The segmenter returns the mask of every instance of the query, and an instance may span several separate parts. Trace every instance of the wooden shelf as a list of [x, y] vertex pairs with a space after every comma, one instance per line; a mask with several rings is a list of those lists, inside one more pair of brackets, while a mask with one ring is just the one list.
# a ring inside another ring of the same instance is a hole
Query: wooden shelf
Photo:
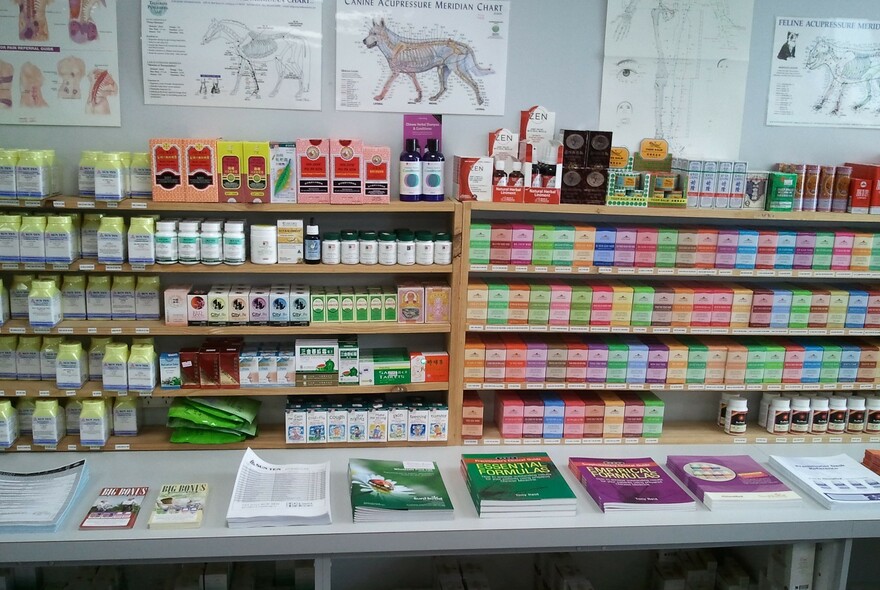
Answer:
[[422, 212], [453, 212], [458, 202], [451, 200], [439, 202], [404, 202], [394, 199], [388, 204], [341, 205], [319, 204], [287, 204], [269, 203], [265, 204], [184, 202], [163, 202], [146, 199], [128, 199], [117, 202], [96, 201], [90, 198], [71, 196], [62, 196], [47, 199], [39, 204], [35, 199], [22, 200], [19, 206], [56, 208], [54, 209], [141, 211], [164, 211], [234, 213], [246, 212], [263, 213], [376, 213], [403, 212], [407, 213]]
[[69, 335], [135, 335], [139, 336], [192, 335], [214, 336], [243, 335], [296, 335], [319, 334], [387, 334], [410, 333], [448, 333], [452, 330], [450, 324], [408, 324], [396, 322], [372, 322], [318, 323], [307, 326], [261, 326], [239, 325], [217, 326], [166, 326], [162, 320], [130, 320], [124, 321], [102, 320], [65, 320], [53, 328], [35, 328], [30, 326], [26, 320], [10, 320], [0, 328], [0, 334], [46, 334]]
[[767, 278], [809, 278], [826, 280], [837, 279], [880, 279], [880, 271], [844, 271], [797, 269], [731, 269], [679, 268], [648, 268], [593, 266], [579, 267], [551, 265], [469, 264], [469, 271], [473, 273], [515, 273], [575, 275], [624, 276], [640, 277], [646, 276], [681, 277], [709, 277], [754, 278], [762, 279]]
[[102, 264], [93, 259], [82, 259], [69, 264], [61, 263], [0, 263], [0, 271], [38, 271], [119, 273], [178, 274], [311, 274], [447, 274], [453, 271], [453, 265], [336, 265], [284, 264], [264, 265], [247, 262], [241, 265], [210, 265], [198, 264], [192, 265], [176, 264], [162, 265], [128, 264]]
[[467, 332], [480, 333], [574, 333], [597, 334], [636, 334], [693, 335], [728, 335], [763, 336], [880, 336], [880, 328], [821, 329], [755, 328], [701, 327], [608, 326], [589, 326], [505, 325], [485, 325], [468, 323]]
[[[397, 442], [375, 443], [305, 444], [286, 444], [284, 434], [284, 427], [280, 424], [272, 424], [264, 426], [259, 426], [257, 437], [240, 442], [214, 445], [196, 444], [179, 444], [170, 442], [170, 429], [164, 426], [143, 426], [137, 436], [111, 436], [104, 447], [92, 447], [81, 445], [77, 436], [65, 436], [56, 447], [49, 447], [33, 444], [29, 436], [20, 436], [13, 447], [4, 450], [8, 453], [16, 452], [71, 451], [77, 452], [90, 451], [153, 451], [176, 450], [186, 451], [195, 450], [234, 450], [238, 449], [333, 448], [353, 447], [360, 448], [374, 448], [420, 446], [446, 446], [448, 442]], [[1, 448], [0, 455], [5, 451]]]
[[241, 396], [264, 397], [298, 395], [314, 396], [327, 395], [407, 394], [421, 392], [446, 391], [449, 387], [449, 382], [416, 383], [397, 385], [360, 386], [304, 387], [283, 386], [279, 387], [257, 387], [226, 389], [222, 388], [200, 389], [167, 389], [157, 388], [151, 391], [127, 391], [105, 390], [100, 382], [89, 381], [80, 389], [58, 389], [52, 381], [0, 380], [0, 398], [82, 398], [105, 397], [182, 397], [208, 395], [214, 396], [233, 397]]
[[750, 423], [745, 434], [733, 436], [724, 433], [722, 429], [714, 424], [705, 422], [664, 423], [662, 434], [658, 437], [633, 437], [558, 439], [528, 438], [506, 439], [501, 437], [499, 429], [493, 425], [484, 425], [482, 439], [466, 439], [461, 443], [466, 446], [475, 445], [541, 445], [568, 446], [572, 445], [585, 446], [674, 444], [691, 445], [718, 444], [805, 444], [809, 445], [823, 443], [839, 444], [866, 443], [880, 443], [880, 435], [856, 434], [824, 435], [796, 434], [774, 435], [761, 428], [755, 423]]
[[665, 392], [686, 391], [711, 393], [726, 391], [753, 392], [802, 391], [873, 391], [880, 390], [880, 382], [838, 383], [779, 383], [745, 384], [694, 384], [636, 383], [589, 383], [579, 382], [575, 383], [559, 382], [519, 382], [513, 383], [477, 382], [465, 380], [463, 386], [465, 390], [498, 390], [529, 391], [533, 390], [614, 391], [642, 391]]
[[743, 209], [690, 209], [623, 207], [614, 207], [603, 205], [588, 205], [566, 204], [555, 205], [533, 204], [516, 204], [479, 201], [468, 201], [462, 203], [473, 211], [558, 214], [574, 215], [688, 219], [727, 219], [762, 221], [789, 221], [855, 223], [880, 223], [880, 215], [821, 212], [805, 212], [801, 211], [783, 212]]

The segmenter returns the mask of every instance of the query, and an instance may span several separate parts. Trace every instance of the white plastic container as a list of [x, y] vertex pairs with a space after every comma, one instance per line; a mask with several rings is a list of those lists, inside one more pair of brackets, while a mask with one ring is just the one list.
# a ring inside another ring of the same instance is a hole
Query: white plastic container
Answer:
[[209, 220], [201, 223], [200, 242], [200, 259], [202, 264], [209, 265], [219, 265], [223, 260], [223, 236], [221, 232], [222, 222], [217, 220]]
[[847, 422], [846, 431], [850, 433], [861, 433], [865, 431], [866, 413], [866, 399], [860, 396], [852, 396], [847, 399]]
[[255, 264], [276, 264], [278, 259], [277, 244], [277, 228], [273, 225], [254, 225], [250, 227], [251, 262]]
[[801, 397], [796, 397], [791, 399], [790, 406], [791, 406], [790, 429], [790, 433], [804, 434], [809, 433], [811, 426], [811, 406], [809, 398]]
[[246, 260], [246, 241], [244, 232], [245, 222], [241, 220], [229, 220], [224, 224], [223, 243], [223, 262], [228, 265], [242, 265]]
[[0, 448], [10, 448], [15, 442], [19, 435], [19, 426], [17, 413], [10, 400], [4, 399], [0, 399]]
[[32, 283], [28, 298], [29, 325], [36, 327], [54, 327], [63, 320], [63, 314], [61, 300], [61, 293], [53, 281], [45, 280], [36, 280]]
[[776, 399], [772, 400], [768, 411], [766, 428], [769, 433], [774, 434], [787, 434], [790, 429], [790, 420], [791, 412], [789, 399], [780, 397]]
[[108, 390], [117, 391], [128, 391], [128, 346], [123, 343], [111, 342], [105, 346], [105, 351], [102, 363], [102, 375], [103, 387]]
[[724, 429], [725, 433], [733, 435], [744, 434], [747, 428], [748, 400], [741, 397], [735, 397], [728, 400], [726, 411]]
[[189, 265], [198, 264], [201, 260], [199, 222], [196, 220], [184, 220], [179, 222], [178, 227], [178, 259], [180, 263]]
[[35, 215], [23, 217], [20, 227], [19, 235], [20, 247], [20, 260], [24, 263], [44, 263], [46, 258], [45, 243], [45, 232], [47, 220], [44, 216]]
[[106, 404], [103, 399], [87, 399], [82, 401], [82, 409], [80, 415], [80, 444], [86, 446], [105, 446], [110, 436], [110, 415]]
[[120, 264], [125, 262], [127, 253], [127, 243], [125, 219], [121, 217], [110, 216], [106, 216], [102, 218], [97, 234], [97, 241], [98, 261], [105, 264]]
[[156, 223], [155, 248], [156, 246], [156, 262], [159, 264], [175, 264], [179, 262], [178, 253], [178, 243], [177, 220], [161, 220]]
[[127, 235], [128, 243], [128, 258], [130, 263], [135, 264], [144, 264], [151, 265], [156, 263], [156, 236], [155, 222], [152, 217], [133, 217], [131, 219]]
[[829, 415], [829, 399], [818, 396], [810, 399], [811, 421], [810, 434], [823, 434], [827, 432]]
[[11, 262], [18, 263], [20, 260], [20, 230], [22, 218], [20, 215], [12, 214], [7, 215], [0, 215], [0, 262]]
[[80, 389], [88, 379], [88, 364], [87, 357], [80, 342], [64, 342], [59, 345], [58, 354], [56, 361], [56, 383], [58, 388], [65, 389]]
[[32, 435], [34, 444], [49, 446], [56, 446], [66, 434], [65, 421], [65, 414], [63, 410], [60, 406], [57, 399], [40, 399], [35, 401], [35, 408], [32, 420]]

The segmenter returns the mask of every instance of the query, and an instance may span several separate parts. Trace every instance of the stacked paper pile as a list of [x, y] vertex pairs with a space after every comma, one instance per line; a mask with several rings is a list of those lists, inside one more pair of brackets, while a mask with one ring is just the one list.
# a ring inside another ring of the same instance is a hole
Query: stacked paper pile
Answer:
[[863, 460], [863, 464], [868, 468], [880, 475], [880, 451], [871, 449], [866, 449], [865, 454]]
[[257, 429], [256, 418], [261, 402], [247, 397], [193, 397], [175, 399], [169, 409], [167, 425], [172, 429], [171, 442], [176, 443], [211, 444], [220, 444], [238, 442], [256, 436]]

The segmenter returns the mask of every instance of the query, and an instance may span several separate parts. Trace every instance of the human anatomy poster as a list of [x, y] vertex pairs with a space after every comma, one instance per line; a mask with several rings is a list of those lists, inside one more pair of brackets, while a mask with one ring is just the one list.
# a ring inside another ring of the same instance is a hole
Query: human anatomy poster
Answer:
[[508, 46], [509, 0], [478, 2], [451, 2], [436, 0], [337, 0], [336, 105], [337, 110], [389, 112], [430, 112], [440, 114], [479, 114], [500, 115], [504, 113]]
[[672, 154], [687, 157], [729, 159], [738, 159], [751, 35], [753, 0], [608, 0], [600, 116], [600, 128], [613, 131], [615, 144], [633, 149], [647, 136], [667, 139]]
[[321, 110], [322, 0], [142, 0], [142, 49], [145, 104], [304, 110]]
[[116, 0], [0, 0], [0, 124], [96, 126], [121, 126], [120, 114]]
[[795, 17], [777, 17], [772, 51], [767, 120], [767, 125], [789, 125], [880, 128], [880, 22], [855, 19], [839, 19]]

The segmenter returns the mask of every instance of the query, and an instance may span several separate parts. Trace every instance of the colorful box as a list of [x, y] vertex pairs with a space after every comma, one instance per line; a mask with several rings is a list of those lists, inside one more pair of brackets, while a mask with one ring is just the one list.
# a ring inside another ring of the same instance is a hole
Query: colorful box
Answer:
[[299, 203], [322, 204], [330, 203], [330, 145], [328, 139], [296, 139], [297, 164], [299, 173], [297, 199]]

